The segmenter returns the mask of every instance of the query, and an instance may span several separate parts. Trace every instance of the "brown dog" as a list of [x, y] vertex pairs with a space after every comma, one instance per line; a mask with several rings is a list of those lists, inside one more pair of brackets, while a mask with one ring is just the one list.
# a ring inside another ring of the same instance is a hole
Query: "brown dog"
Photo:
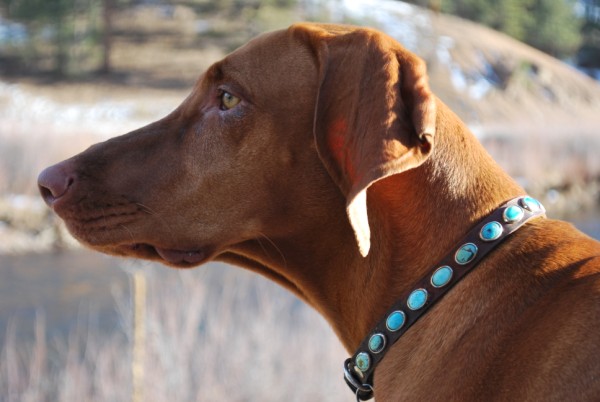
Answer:
[[[213, 259], [231, 262], [265, 275], [295, 293], [327, 318], [348, 350], [353, 352], [390, 306], [441, 260], [474, 225], [507, 200], [524, 193], [491, 159], [462, 122], [429, 91], [424, 63], [392, 39], [376, 31], [342, 26], [302, 24], [257, 38], [214, 65], [201, 76], [190, 96], [171, 115], [146, 127], [99, 144], [40, 173], [40, 193], [82, 243], [101, 252], [160, 261], [174, 267], [192, 267]], [[600, 244], [562, 222], [536, 218], [505, 240], [440, 300], [392, 347], [375, 372], [374, 390], [377, 400], [535, 401], [600, 400]]]

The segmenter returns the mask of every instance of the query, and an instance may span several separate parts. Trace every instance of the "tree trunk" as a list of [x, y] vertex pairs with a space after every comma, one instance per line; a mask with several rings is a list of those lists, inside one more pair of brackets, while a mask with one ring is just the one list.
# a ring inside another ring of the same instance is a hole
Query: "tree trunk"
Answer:
[[103, 52], [102, 65], [100, 69], [100, 74], [108, 74], [112, 71], [111, 59], [112, 37], [112, 20], [114, 9], [114, 0], [103, 0], [103, 21], [102, 42]]

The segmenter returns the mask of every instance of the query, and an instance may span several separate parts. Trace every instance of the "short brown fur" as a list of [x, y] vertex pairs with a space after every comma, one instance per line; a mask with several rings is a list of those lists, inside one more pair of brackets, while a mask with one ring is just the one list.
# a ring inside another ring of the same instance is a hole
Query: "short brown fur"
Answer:
[[[266, 276], [298, 295], [328, 320], [349, 352], [353, 351], [383, 313], [458, 242], [472, 226], [505, 201], [525, 192], [495, 164], [462, 122], [429, 90], [424, 63], [389, 37], [374, 30], [332, 25], [296, 24], [289, 29], [260, 36], [217, 63], [201, 76], [191, 94], [173, 113], [156, 123], [97, 145], [42, 172], [39, 179], [42, 195], [82, 243], [101, 252], [154, 260], [178, 267], [189, 267], [215, 259], [237, 264]], [[600, 244], [565, 223], [538, 218], [510, 237], [440, 301], [394, 345], [375, 372], [376, 400], [537, 401], [600, 400]], [[221, 97], [224, 90], [242, 101], [230, 110], [222, 110]]]

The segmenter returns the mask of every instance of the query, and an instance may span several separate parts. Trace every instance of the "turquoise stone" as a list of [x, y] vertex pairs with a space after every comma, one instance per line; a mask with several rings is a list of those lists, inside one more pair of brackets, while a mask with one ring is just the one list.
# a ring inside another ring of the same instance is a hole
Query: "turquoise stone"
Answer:
[[427, 300], [428, 294], [425, 289], [415, 289], [409, 296], [407, 302], [408, 307], [412, 310], [417, 310], [423, 307]]
[[518, 206], [510, 206], [505, 209], [503, 213], [503, 217], [504, 221], [508, 223], [512, 223], [520, 221], [523, 217], [524, 216], [524, 212], [522, 208]]
[[484, 241], [489, 242], [487, 241], [492, 241], [498, 239], [501, 235], [503, 231], [502, 225], [499, 222], [493, 221], [488, 223], [483, 226], [480, 232], [480, 238]]
[[433, 274], [431, 278], [431, 283], [433, 287], [439, 288], [444, 286], [448, 284], [451, 279], [453, 274], [453, 270], [448, 266], [442, 266], [436, 270]]
[[477, 246], [472, 243], [466, 243], [458, 249], [455, 255], [455, 261], [461, 265], [465, 265], [469, 263], [476, 257], [478, 250]]
[[368, 343], [369, 350], [374, 353], [378, 353], [382, 351], [385, 347], [386, 341], [385, 336], [382, 334], [378, 333], [373, 335], [372, 335]]
[[540, 202], [533, 198], [529, 196], [525, 196], [527, 197], [524, 197], [519, 200], [519, 204], [524, 208], [530, 211], [534, 212], [538, 211], [542, 209], [542, 206]]
[[386, 320], [386, 326], [389, 331], [393, 332], [397, 331], [401, 328], [402, 328], [405, 323], [406, 317], [404, 312], [399, 310], [398, 310], [389, 314], [389, 315]]
[[358, 369], [363, 372], [366, 372], [370, 367], [371, 361], [370, 357], [367, 353], [363, 352], [361, 352], [356, 356], [355, 360], [355, 364]]

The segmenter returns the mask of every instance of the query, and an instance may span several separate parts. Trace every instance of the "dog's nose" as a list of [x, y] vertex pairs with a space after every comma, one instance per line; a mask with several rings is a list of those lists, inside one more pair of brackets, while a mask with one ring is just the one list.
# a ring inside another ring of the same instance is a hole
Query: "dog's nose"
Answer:
[[38, 177], [38, 186], [42, 197], [48, 206], [52, 207], [57, 200], [66, 195], [69, 189], [75, 182], [76, 178], [72, 165], [69, 161], [65, 161], [58, 164], [48, 167], [41, 172]]

